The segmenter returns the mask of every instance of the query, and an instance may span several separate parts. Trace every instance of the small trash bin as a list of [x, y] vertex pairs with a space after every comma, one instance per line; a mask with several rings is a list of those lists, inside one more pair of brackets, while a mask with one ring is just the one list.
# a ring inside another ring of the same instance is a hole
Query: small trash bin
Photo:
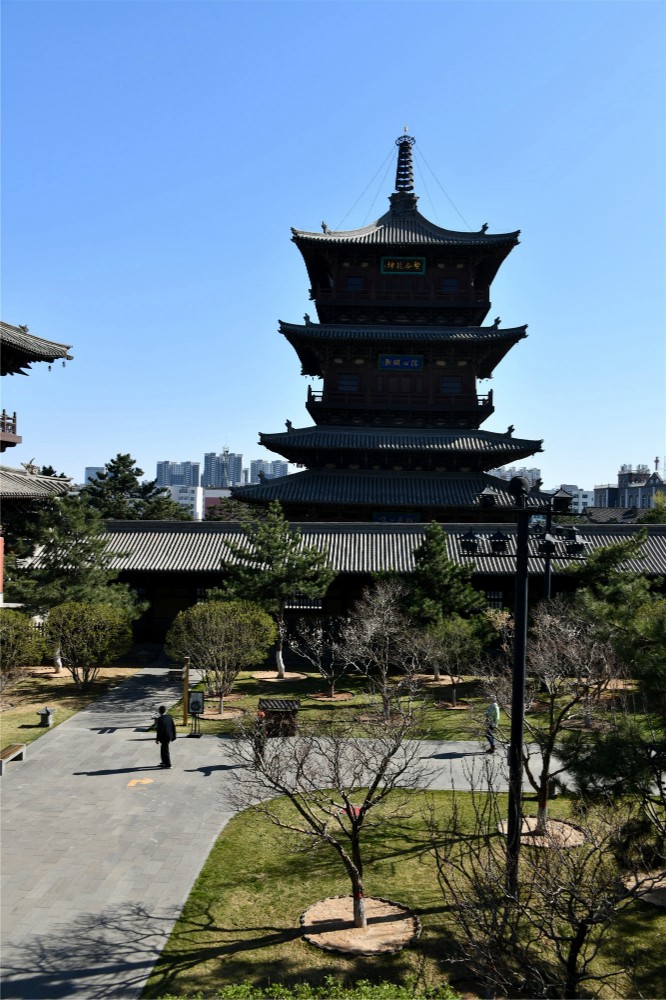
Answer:
[[53, 718], [55, 714], [55, 710], [47, 706], [43, 709], [36, 712], [40, 718], [40, 727], [50, 727], [53, 723]]
[[299, 700], [277, 699], [267, 699], [259, 699], [258, 713], [264, 713], [264, 729], [266, 737], [295, 736], [297, 731], [297, 714], [300, 708]]

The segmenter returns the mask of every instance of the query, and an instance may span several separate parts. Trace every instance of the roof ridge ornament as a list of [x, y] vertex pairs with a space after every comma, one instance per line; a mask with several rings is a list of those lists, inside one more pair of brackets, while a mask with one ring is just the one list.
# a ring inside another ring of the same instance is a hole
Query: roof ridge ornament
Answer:
[[397, 163], [395, 187], [396, 192], [413, 192], [414, 184], [412, 153], [412, 146], [416, 143], [416, 139], [407, 134], [407, 125], [404, 128], [404, 134], [397, 138], [395, 142], [398, 147], [398, 159]]

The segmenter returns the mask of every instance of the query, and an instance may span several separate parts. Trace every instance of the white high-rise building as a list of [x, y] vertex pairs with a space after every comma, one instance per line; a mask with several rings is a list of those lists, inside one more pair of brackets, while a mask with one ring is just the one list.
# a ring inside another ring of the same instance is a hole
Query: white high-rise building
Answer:
[[260, 482], [261, 478], [270, 479], [279, 478], [288, 475], [288, 465], [287, 461], [277, 460], [270, 462], [263, 460], [255, 460], [250, 463], [250, 483], [256, 483]]
[[225, 448], [222, 453], [204, 453], [204, 467], [202, 481], [202, 487], [213, 487], [226, 488], [243, 484], [243, 458], [242, 454], [231, 453]]
[[166, 460], [157, 462], [157, 466], [156, 477], [158, 486], [192, 486], [196, 487], [200, 486], [200, 472], [201, 466], [199, 462], [194, 462], [188, 461], [179, 463]]
[[106, 467], [86, 467], [84, 477], [84, 484], [87, 484], [92, 481], [95, 480], [97, 475], [104, 473]]

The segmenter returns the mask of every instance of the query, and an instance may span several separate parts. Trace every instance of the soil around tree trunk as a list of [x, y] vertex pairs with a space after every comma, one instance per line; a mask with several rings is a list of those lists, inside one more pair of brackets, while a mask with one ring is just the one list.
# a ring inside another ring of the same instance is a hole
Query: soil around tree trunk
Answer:
[[[548, 849], [571, 848], [579, 846], [585, 843], [586, 837], [583, 831], [578, 827], [568, 822], [549, 818], [547, 822], [547, 831], [544, 835], [536, 833], [538, 820], [536, 816], [523, 817], [521, 828], [521, 843], [526, 846]], [[508, 821], [502, 821], [498, 826], [498, 830], [506, 836], [508, 831]]]
[[283, 676], [277, 676], [277, 670], [272, 671], [259, 671], [252, 674], [252, 678], [263, 682], [278, 683], [283, 683], [284, 681], [307, 680], [307, 674], [296, 672], [285, 672]]
[[396, 952], [415, 941], [421, 934], [421, 922], [416, 914], [403, 905], [377, 897], [365, 897], [367, 928], [355, 928], [353, 921], [353, 897], [349, 895], [328, 898], [315, 903], [302, 914], [300, 919], [304, 939], [322, 950], [369, 956]]

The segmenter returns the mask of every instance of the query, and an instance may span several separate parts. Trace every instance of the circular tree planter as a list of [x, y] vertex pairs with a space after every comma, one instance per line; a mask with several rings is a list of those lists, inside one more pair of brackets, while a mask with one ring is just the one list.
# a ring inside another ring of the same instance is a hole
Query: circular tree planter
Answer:
[[[548, 849], [571, 848], [578, 847], [585, 843], [586, 837], [583, 831], [578, 827], [568, 822], [549, 818], [548, 821], [546, 834], [537, 834], [537, 816], [523, 817], [521, 828], [521, 843], [526, 846]], [[498, 826], [499, 832], [506, 836], [508, 831], [508, 821], [502, 821]]]
[[[637, 898], [642, 901], [662, 908], [666, 908], [666, 872], [657, 872], [650, 873], [650, 877], [654, 878], [653, 886], [648, 891], [637, 893]], [[629, 876], [624, 879], [624, 883], [628, 890], [632, 891], [636, 888], [637, 880], [635, 876]]]
[[397, 952], [417, 940], [421, 933], [421, 923], [419, 917], [405, 906], [379, 897], [365, 897], [367, 928], [355, 928], [353, 921], [353, 899], [350, 895], [330, 897], [314, 904], [302, 914], [300, 920], [305, 940], [322, 950], [349, 954], [370, 956]]
[[307, 696], [309, 698], [313, 700], [335, 703], [336, 702], [348, 701], [353, 699], [354, 695], [352, 692], [344, 691], [337, 692], [332, 696], [327, 692], [323, 691], [321, 692], [315, 692]]
[[239, 708], [224, 708], [221, 713], [211, 708], [207, 708], [204, 714], [201, 718], [205, 720], [225, 720], [238, 718], [246, 714], [245, 709]]
[[276, 683], [282, 683], [286, 681], [294, 681], [307, 680], [309, 675], [297, 672], [286, 672], [283, 677], [278, 677], [276, 671], [260, 671], [252, 674], [253, 679], [263, 682]]

